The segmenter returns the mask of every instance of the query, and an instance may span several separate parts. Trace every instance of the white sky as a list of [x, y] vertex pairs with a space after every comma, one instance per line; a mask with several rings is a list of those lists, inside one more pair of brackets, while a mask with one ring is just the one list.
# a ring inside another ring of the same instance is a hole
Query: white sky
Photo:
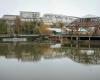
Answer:
[[48, 13], [59, 14], [71, 16], [76, 16], [78, 17], [83, 16], [87, 14], [91, 14], [93, 15], [100, 16], [100, 0], [0, 0], [0, 16], [4, 15], [5, 14], [19, 14], [20, 11], [27, 11], [40, 12], [41, 14]]

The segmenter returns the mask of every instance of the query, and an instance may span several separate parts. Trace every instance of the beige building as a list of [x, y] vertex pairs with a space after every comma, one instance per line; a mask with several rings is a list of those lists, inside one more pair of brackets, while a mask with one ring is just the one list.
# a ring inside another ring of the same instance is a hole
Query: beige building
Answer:
[[6, 22], [8, 26], [7, 29], [8, 34], [9, 33], [13, 33], [14, 29], [16, 26], [16, 21], [17, 17], [20, 17], [17, 15], [4, 15], [2, 19], [4, 19]]
[[15, 22], [18, 15], [5, 15], [4, 14], [3, 19], [6, 20], [9, 25], [15, 25]]

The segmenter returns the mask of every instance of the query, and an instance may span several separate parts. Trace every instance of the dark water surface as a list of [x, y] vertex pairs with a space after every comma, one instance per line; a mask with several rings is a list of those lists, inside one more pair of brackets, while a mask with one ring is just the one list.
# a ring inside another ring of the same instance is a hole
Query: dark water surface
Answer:
[[75, 44], [71, 44], [51, 43], [0, 43], [0, 80], [100, 80], [100, 45], [98, 41], [98, 43], [92, 42], [93, 43], [88, 42], [82, 43], [84, 42], [79, 43], [75, 42]]

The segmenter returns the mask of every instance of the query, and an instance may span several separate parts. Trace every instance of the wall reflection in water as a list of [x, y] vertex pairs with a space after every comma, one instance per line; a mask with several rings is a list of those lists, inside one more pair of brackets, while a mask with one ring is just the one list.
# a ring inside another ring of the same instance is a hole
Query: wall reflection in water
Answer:
[[74, 61], [79, 63], [86, 64], [100, 64], [100, 46], [99, 42], [74, 42], [72, 43], [65, 43], [67, 44], [63, 43], [65, 44], [57, 43], [58, 44], [54, 43], [38, 43], [40, 44], [36, 43], [0, 43], [0, 55], [1, 57], [5, 57], [7, 59], [13, 59], [11, 58], [21, 60], [23, 62], [28, 62], [26, 61], [33, 62], [41, 61], [42, 57], [44, 59], [51, 59], [62, 58], [66, 57], [69, 58]]

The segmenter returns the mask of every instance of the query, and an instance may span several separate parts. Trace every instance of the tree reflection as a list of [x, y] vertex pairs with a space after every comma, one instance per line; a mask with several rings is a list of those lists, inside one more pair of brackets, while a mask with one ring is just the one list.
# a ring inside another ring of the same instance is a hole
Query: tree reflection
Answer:
[[82, 44], [74, 45], [76, 44], [70, 44], [62, 45], [58, 47], [57, 46], [55, 47], [51, 47], [51, 45], [55, 45], [57, 44], [45, 43], [38, 43], [40, 44], [36, 43], [0, 43], [0, 56], [3, 56], [8, 59], [11, 58], [15, 58], [22, 61], [26, 61], [24, 62], [29, 61], [30, 63], [30, 61], [34, 62], [34, 61], [36, 62], [41, 60], [41, 58], [48, 59], [63, 58], [65, 57], [70, 58], [70, 59], [79, 63], [88, 64], [100, 64], [100, 48], [98, 47], [99, 48], [95, 47], [96, 48], [87, 47], [85, 46], [84, 48], [85, 43], [84, 45]]

